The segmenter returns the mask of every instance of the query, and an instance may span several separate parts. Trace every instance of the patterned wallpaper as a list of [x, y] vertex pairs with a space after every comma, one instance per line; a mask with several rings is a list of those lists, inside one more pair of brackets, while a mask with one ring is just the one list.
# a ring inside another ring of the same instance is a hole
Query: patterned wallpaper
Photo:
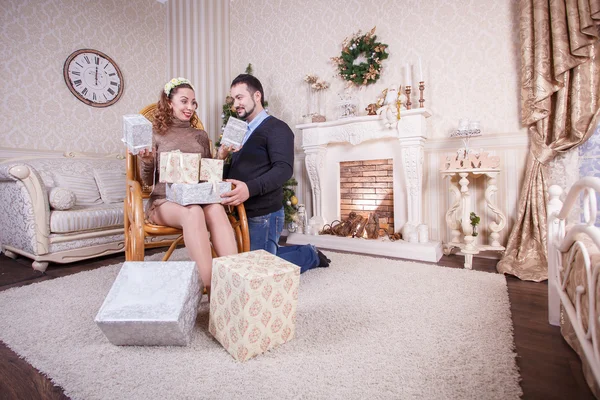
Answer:
[[327, 110], [326, 115], [329, 120], [337, 118], [336, 103], [345, 83], [337, 76], [329, 57], [339, 56], [342, 40], [360, 29], [364, 32], [376, 26], [378, 39], [389, 46], [390, 57], [383, 62], [384, 70], [378, 82], [357, 92], [362, 113], [366, 105], [374, 101], [384, 88], [403, 83], [403, 64], [414, 63], [413, 77], [415, 81], [417, 59], [421, 55], [425, 78], [425, 104], [433, 113], [429, 127], [433, 137], [446, 137], [456, 126], [459, 118], [480, 119], [484, 133], [521, 132], [519, 108], [518, 73], [519, 69], [518, 2], [513, 0], [468, 0], [457, 2], [441, 0], [418, 1], [410, 0], [385, 0], [374, 3], [354, 0], [310, 0], [306, 1], [284, 0], [230, 0], [231, 42], [231, 76], [241, 73], [250, 61], [254, 66], [254, 73], [263, 83], [272, 113], [292, 126], [302, 122], [302, 116], [306, 111], [306, 88], [302, 78], [306, 73], [313, 73], [333, 84], [326, 94]]
[[[0, 148], [16, 149], [63, 150], [101, 153], [122, 152], [122, 115], [137, 112], [144, 106], [157, 100], [159, 92], [166, 79], [166, 6], [154, 0], [1, 0], [0, 5], [0, 80], [6, 86], [0, 102]], [[116, 104], [106, 108], [93, 108], [77, 100], [70, 92], [65, 84], [62, 73], [64, 61], [72, 52], [82, 48], [96, 49], [110, 56], [122, 70], [125, 84], [124, 94]]]

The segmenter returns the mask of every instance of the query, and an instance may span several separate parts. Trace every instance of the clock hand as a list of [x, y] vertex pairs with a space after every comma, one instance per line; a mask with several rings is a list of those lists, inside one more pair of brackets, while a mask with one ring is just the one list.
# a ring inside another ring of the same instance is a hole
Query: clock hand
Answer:
[[98, 68], [96, 65], [95, 76], [95, 84], [97, 87], [98, 83]]

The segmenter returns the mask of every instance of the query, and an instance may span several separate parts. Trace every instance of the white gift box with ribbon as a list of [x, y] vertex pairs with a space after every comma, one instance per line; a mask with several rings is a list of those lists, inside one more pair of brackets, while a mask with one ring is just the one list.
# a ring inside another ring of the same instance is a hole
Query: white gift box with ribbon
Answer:
[[206, 181], [212, 183], [214, 191], [218, 191], [218, 183], [222, 181], [223, 174], [224, 160], [203, 158], [201, 161], [200, 177], [200, 181]]
[[126, 145], [130, 153], [135, 155], [144, 150], [152, 150], [152, 123], [140, 114], [129, 114], [123, 116], [123, 138], [122, 140]]
[[221, 194], [231, 191], [231, 182], [206, 182], [204, 183], [188, 184], [178, 183], [166, 184], [166, 199], [181, 205], [200, 204], [207, 204], [220, 203], [222, 199]]
[[201, 154], [197, 153], [184, 153], [178, 150], [174, 151], [160, 153], [160, 164], [159, 181], [167, 183], [198, 183], [200, 179]]

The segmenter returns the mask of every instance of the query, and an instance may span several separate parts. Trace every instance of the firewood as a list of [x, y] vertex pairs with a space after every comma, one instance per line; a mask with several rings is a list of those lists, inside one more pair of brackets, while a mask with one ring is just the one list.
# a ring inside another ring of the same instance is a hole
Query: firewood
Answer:
[[369, 216], [365, 229], [367, 233], [367, 238], [372, 239], [377, 239], [379, 236], [379, 218], [377, 214], [372, 212]]
[[334, 228], [333, 227], [334, 232], [337, 236], [341, 236], [343, 237], [350, 236], [352, 231], [351, 232], [352, 225], [354, 221], [357, 217], [357, 214], [354, 212], [350, 212], [350, 213], [347, 219], [342, 221], [342, 223]]
[[363, 215], [362, 220], [358, 226], [353, 236], [355, 237], [362, 238], [364, 235], [365, 228], [367, 221], [367, 217], [366, 219]]
[[360, 237], [357, 233], [358, 230], [362, 230], [361, 225], [363, 228], [366, 223], [365, 217], [361, 215], [357, 215], [357, 217], [352, 221], [350, 229], [350, 235], [353, 237]]

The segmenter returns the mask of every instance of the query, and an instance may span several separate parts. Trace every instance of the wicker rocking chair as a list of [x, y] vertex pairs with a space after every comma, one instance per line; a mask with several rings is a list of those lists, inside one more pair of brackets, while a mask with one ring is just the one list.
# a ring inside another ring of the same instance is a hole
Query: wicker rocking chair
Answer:
[[[143, 261], [145, 249], [170, 246], [162, 260], [167, 261], [177, 246], [184, 243], [183, 231], [177, 228], [152, 224], [147, 221], [145, 217], [143, 199], [149, 198], [152, 188], [144, 185], [141, 181], [137, 156], [127, 153], [127, 169], [126, 182], [127, 188], [124, 206], [125, 250], [127, 261]], [[239, 253], [250, 251], [250, 242], [247, 219], [244, 204], [233, 207], [226, 207], [228, 218], [234, 231]], [[152, 122], [156, 104], [151, 104], [139, 112]], [[198, 129], [205, 129], [195, 114], [191, 125]], [[213, 257], [217, 256], [213, 250]]]

